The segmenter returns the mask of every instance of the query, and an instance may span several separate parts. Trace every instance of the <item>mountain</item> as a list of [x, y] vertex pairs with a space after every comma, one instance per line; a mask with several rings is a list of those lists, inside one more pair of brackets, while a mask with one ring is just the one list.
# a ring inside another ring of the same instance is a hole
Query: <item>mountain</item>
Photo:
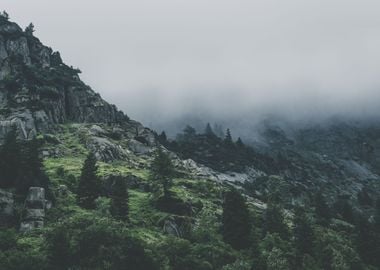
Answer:
[[210, 126], [201, 134], [189, 126], [175, 139], [168, 139], [165, 134], [159, 135], [135, 121], [104, 100], [79, 78], [80, 71], [64, 64], [59, 53], [44, 45], [34, 36], [32, 23], [24, 31], [3, 12], [0, 20], [0, 269], [198, 269], [202, 270], [221, 269], [249, 270], [254, 269], [377, 269], [380, 265], [377, 255], [380, 251], [379, 125], [375, 123], [360, 124], [336, 120], [327, 125], [294, 126], [272, 118], [264, 121], [248, 134], [253, 140], [236, 140], [232, 129], [225, 138]]

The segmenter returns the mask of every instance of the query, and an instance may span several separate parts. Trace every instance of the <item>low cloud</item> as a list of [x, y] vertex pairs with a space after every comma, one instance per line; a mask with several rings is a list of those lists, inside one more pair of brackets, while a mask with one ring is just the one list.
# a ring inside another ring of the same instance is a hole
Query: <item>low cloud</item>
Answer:
[[298, 0], [281, 1], [239, 0], [234, 1], [220, 0], [201, 1], [167, 0], [111, 1], [69, 0], [53, 4], [46, 0], [26, 1], [3, 0], [2, 5], [10, 14], [12, 19], [25, 26], [32, 20], [36, 27], [36, 34], [46, 44], [61, 52], [65, 61], [83, 71], [82, 78], [106, 99], [116, 104], [129, 115], [149, 125], [162, 127], [184, 117], [222, 119], [244, 117], [253, 119], [263, 114], [274, 113], [292, 118], [323, 118], [338, 114], [357, 117], [380, 116], [379, 102], [380, 98], [380, 2], [373, 0], [314, 0], [310, 1]]

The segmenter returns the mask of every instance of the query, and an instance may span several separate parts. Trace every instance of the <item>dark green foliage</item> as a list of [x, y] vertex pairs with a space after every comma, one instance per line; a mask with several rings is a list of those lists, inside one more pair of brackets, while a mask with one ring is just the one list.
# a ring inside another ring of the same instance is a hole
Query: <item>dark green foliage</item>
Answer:
[[266, 233], [277, 233], [281, 238], [285, 240], [289, 238], [289, 233], [288, 228], [285, 223], [284, 220], [283, 211], [281, 207], [279, 205], [271, 203], [268, 203], [264, 218], [265, 222], [264, 224], [264, 228], [263, 228]]
[[360, 215], [357, 219], [356, 227], [357, 239], [357, 249], [363, 261], [367, 263], [375, 266], [380, 267], [380, 259], [378, 255], [380, 252], [380, 234], [376, 233], [373, 229], [370, 223], [366, 217]]
[[230, 129], [227, 129], [225, 139], [224, 137], [224, 141], [225, 145], [229, 148], [232, 148], [234, 146], [231, 134]]
[[358, 193], [357, 198], [359, 203], [363, 206], [369, 206], [369, 207], [373, 205], [373, 202], [366, 188], [362, 188]]
[[0, 148], [0, 187], [4, 188], [8, 188], [14, 186], [15, 182], [14, 181], [20, 177], [20, 170], [18, 169], [22, 161], [21, 145], [17, 138], [17, 132], [16, 128], [12, 128], [12, 129], [6, 136], [3, 144]]
[[185, 202], [180, 198], [179, 198], [173, 194], [170, 194], [170, 196], [163, 196], [157, 199], [155, 203], [156, 206], [159, 210], [170, 213], [183, 216], [190, 216], [192, 213], [192, 206]]
[[325, 224], [327, 224], [329, 221], [331, 217], [331, 212], [329, 207], [326, 202], [324, 197], [321, 192], [318, 192], [315, 198], [315, 211], [320, 223]]
[[158, 138], [159, 142], [163, 145], [166, 145], [167, 143], [167, 136], [165, 132], [166, 131], [162, 131], [162, 132], [159, 136], [158, 134]]
[[224, 139], [215, 135], [210, 125], [207, 125], [204, 134], [197, 134], [194, 128], [187, 126], [182, 134], [178, 134], [175, 141], [167, 141], [164, 145], [169, 149], [179, 154], [180, 157], [184, 159], [190, 159], [219, 171], [231, 171], [242, 172], [248, 165], [253, 165], [263, 171], [272, 173], [276, 171], [276, 166], [273, 159], [267, 156], [258, 153], [254, 149], [243, 144], [240, 138], [235, 145], [232, 139], [230, 132], [229, 131]]
[[225, 243], [226, 242], [236, 249], [246, 249], [249, 245], [249, 238], [251, 230], [251, 225], [248, 208], [243, 197], [237, 190], [233, 189], [233, 190], [226, 192], [223, 205], [222, 228], [222, 232]]
[[56, 227], [47, 237], [48, 251], [48, 256], [50, 263], [50, 269], [112, 269], [119, 270], [129, 269], [133, 270], [158, 269], [153, 261], [146, 253], [141, 243], [129, 235], [128, 231], [120, 224], [107, 219], [95, 217], [93, 215], [77, 216], [72, 220]]
[[299, 207], [295, 209], [294, 224], [293, 232], [294, 240], [294, 245], [296, 250], [296, 254], [297, 266], [302, 270], [302, 262], [305, 254], [313, 255], [312, 254], [314, 237], [313, 232], [310, 221], [306, 215], [305, 209]]
[[169, 190], [172, 184], [172, 178], [174, 177], [175, 173], [174, 167], [170, 158], [168, 154], [167, 154], [159, 147], [157, 151], [156, 152], [155, 157], [151, 165], [151, 180], [159, 184], [160, 184], [163, 190], [164, 197], [169, 197], [170, 195]]
[[96, 163], [97, 161], [95, 156], [93, 153], [89, 153], [83, 165], [78, 187], [78, 204], [84, 208], [91, 209], [95, 209], [95, 201], [100, 195], [100, 185], [99, 180], [97, 174], [97, 167]]
[[68, 269], [72, 263], [72, 256], [70, 244], [70, 240], [67, 228], [63, 226], [60, 226], [47, 235], [48, 251], [48, 256], [49, 266], [51, 269], [60, 270]]
[[40, 141], [34, 139], [30, 141], [21, 141], [17, 139], [17, 131], [14, 127], [7, 135], [3, 144], [0, 148], [0, 188], [15, 188], [19, 194], [25, 195], [31, 186], [44, 187], [47, 191], [48, 196], [50, 196], [49, 187], [49, 180], [43, 170], [42, 160], [39, 155]]
[[212, 129], [210, 124], [208, 123], [207, 123], [204, 133], [205, 135], [212, 138], [212, 137], [216, 136]]
[[129, 200], [127, 186], [125, 179], [126, 178], [124, 178], [120, 176], [116, 176], [111, 197], [111, 214], [116, 218], [123, 221], [128, 221], [129, 205], [128, 207]]
[[31, 23], [25, 28], [25, 34], [31, 36], [32, 36], [35, 30], [34, 29], [34, 25], [35, 24]]

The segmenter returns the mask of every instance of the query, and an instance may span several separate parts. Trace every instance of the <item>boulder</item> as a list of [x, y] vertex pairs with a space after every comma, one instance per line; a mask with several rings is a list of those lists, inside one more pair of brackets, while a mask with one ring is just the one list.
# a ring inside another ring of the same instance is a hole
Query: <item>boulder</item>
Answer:
[[115, 160], [120, 160], [125, 158], [126, 157], [126, 153], [124, 149], [119, 145], [113, 143], [106, 138], [96, 137], [94, 136], [89, 139], [86, 144], [87, 144], [87, 148], [94, 153], [97, 159], [104, 162], [111, 162]]
[[45, 198], [45, 189], [40, 187], [30, 187], [25, 201], [25, 205], [22, 222], [21, 221], [20, 230], [22, 232], [27, 232], [32, 230], [36, 228], [42, 228], [44, 225], [45, 214], [45, 210], [47, 205], [47, 202]]
[[143, 155], [150, 153], [152, 150], [152, 148], [141, 142], [133, 139], [132, 139], [128, 141], [128, 148], [133, 152], [136, 154]]

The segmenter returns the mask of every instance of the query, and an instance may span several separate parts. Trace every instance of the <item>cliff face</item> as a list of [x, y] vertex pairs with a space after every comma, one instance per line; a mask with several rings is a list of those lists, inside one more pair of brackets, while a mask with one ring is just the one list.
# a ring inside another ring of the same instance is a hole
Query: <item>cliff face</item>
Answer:
[[120, 111], [113, 105], [107, 103], [87, 85], [81, 81], [78, 75], [80, 71], [66, 65], [62, 61], [59, 53], [43, 45], [33, 34], [33, 29], [29, 27], [24, 31], [15, 23], [9, 21], [1, 16], [0, 21], [0, 141], [12, 126], [17, 126], [21, 137], [25, 139], [32, 138], [38, 132], [47, 132], [52, 130], [56, 124], [68, 122], [122, 123], [142, 128], [138, 123], [130, 122], [127, 116]]

